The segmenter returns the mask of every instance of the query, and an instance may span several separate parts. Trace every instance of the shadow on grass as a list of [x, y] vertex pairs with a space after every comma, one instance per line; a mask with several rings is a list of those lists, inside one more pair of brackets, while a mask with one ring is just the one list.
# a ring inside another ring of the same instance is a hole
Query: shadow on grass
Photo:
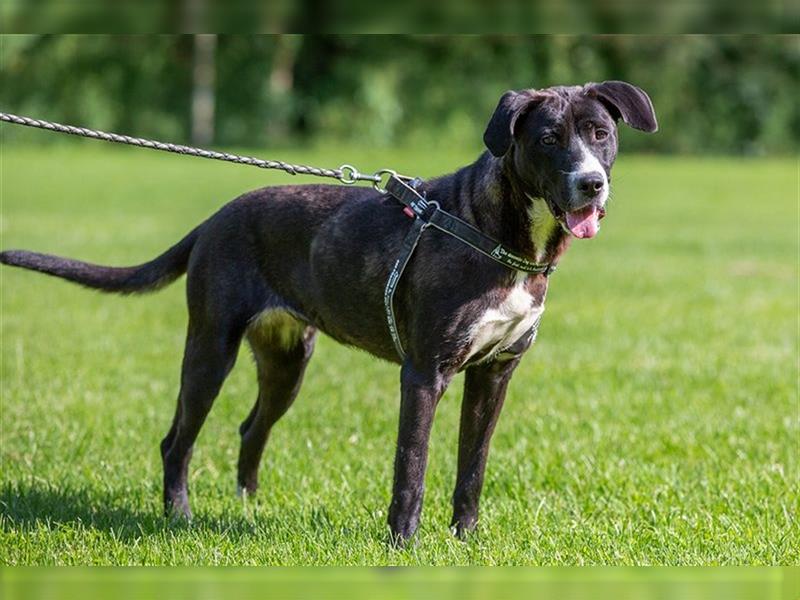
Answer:
[[54, 489], [45, 485], [33, 486], [6, 484], [0, 490], [0, 528], [4, 531], [26, 531], [63, 526], [78, 526], [110, 533], [121, 542], [158, 534], [197, 531], [220, 534], [235, 538], [248, 537], [256, 534], [256, 524], [242, 515], [227, 515], [220, 517], [205, 515], [196, 515], [190, 523], [183, 520], [169, 519], [162, 515], [159, 507], [154, 506], [152, 511], [137, 510], [124, 503], [132, 503], [132, 499], [93, 490]]

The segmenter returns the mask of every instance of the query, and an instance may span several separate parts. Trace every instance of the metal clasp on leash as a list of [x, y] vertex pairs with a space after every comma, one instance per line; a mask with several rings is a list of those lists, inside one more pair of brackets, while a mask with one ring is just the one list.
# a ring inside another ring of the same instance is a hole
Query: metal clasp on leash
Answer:
[[372, 174], [364, 174], [358, 171], [354, 166], [347, 164], [342, 164], [338, 170], [339, 173], [338, 178], [341, 183], [348, 185], [352, 185], [362, 181], [368, 181], [372, 182], [373, 188], [381, 194], [387, 194], [386, 185], [391, 177], [409, 181], [413, 178], [401, 175], [398, 175], [396, 171], [386, 168], [380, 169]]
[[351, 185], [355, 184], [359, 181], [365, 180], [373, 182], [373, 185], [381, 180], [375, 175], [369, 175], [360, 173], [354, 166], [347, 164], [343, 164], [338, 169], [340, 173], [338, 177], [339, 181], [347, 185]]
[[359, 181], [371, 181], [374, 190], [384, 195], [388, 193], [387, 186], [389, 181], [393, 178], [408, 182], [412, 181], [414, 178], [407, 176], [398, 174], [395, 170], [386, 168], [380, 169], [370, 175], [360, 173], [355, 167], [345, 164], [340, 167], [341, 176], [339, 178], [342, 183], [349, 185], [353, 184]]

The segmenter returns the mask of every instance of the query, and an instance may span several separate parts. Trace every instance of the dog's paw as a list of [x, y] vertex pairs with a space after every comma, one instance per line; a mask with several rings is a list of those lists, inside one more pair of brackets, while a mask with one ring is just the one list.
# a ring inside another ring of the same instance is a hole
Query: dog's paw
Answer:
[[399, 551], [417, 546], [418, 541], [417, 537], [413, 534], [409, 535], [404, 535], [392, 532], [390, 532], [388, 537], [387, 544], [390, 549]]
[[165, 501], [164, 511], [165, 517], [169, 519], [172, 522], [184, 522], [189, 523], [192, 519], [192, 514], [188, 500], [188, 495], [182, 494], [179, 496]]
[[257, 488], [255, 486], [245, 485], [237, 482], [236, 489], [236, 497], [243, 499], [247, 499], [251, 498], [256, 495]]
[[454, 520], [449, 527], [451, 532], [459, 541], [466, 541], [476, 533], [477, 525], [477, 518], [473, 519]]

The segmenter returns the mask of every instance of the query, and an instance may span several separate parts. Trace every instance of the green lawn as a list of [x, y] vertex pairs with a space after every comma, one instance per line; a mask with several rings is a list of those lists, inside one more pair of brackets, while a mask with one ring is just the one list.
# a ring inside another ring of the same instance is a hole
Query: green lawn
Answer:
[[[423, 520], [416, 544], [400, 552], [385, 545], [398, 401], [398, 368], [322, 338], [297, 403], [274, 431], [265, 456], [260, 495], [244, 502], [234, 495], [239, 422], [247, 415], [256, 393], [255, 371], [245, 351], [223, 390], [196, 445], [191, 478], [195, 519], [190, 525], [170, 524], [161, 518], [161, 469], [157, 444], [169, 426], [175, 402], [186, 318], [181, 281], [158, 295], [128, 298], [103, 296], [54, 279], [3, 267], [2, 276], [2, 461], [0, 479], [0, 563], [13, 564], [798, 564], [800, 555], [798, 516], [798, 168], [796, 160], [623, 157], [614, 171], [615, 195], [598, 239], [573, 245], [553, 279], [539, 340], [518, 369], [491, 449], [478, 534], [463, 544], [448, 534], [462, 376], [441, 401], [433, 433]], [[30, 248], [111, 264], [137, 263], [155, 256], [226, 201], [251, 188], [298, 179], [249, 168], [91, 142], [36, 149], [7, 145], [2, 151], [2, 248]], [[449, 153], [336, 148], [258, 153], [327, 167], [350, 161], [365, 170], [388, 166], [425, 178], [470, 162], [478, 147]]]

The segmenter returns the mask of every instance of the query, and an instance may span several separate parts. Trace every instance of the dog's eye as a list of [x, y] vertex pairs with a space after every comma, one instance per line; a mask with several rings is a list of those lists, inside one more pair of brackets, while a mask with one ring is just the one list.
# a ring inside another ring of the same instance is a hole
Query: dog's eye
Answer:
[[540, 142], [544, 145], [552, 145], [556, 144], [557, 140], [556, 136], [552, 134], [545, 134], [540, 140]]
[[605, 140], [608, 137], [609, 133], [607, 130], [603, 129], [596, 129], [595, 132], [595, 139], [599, 141]]

